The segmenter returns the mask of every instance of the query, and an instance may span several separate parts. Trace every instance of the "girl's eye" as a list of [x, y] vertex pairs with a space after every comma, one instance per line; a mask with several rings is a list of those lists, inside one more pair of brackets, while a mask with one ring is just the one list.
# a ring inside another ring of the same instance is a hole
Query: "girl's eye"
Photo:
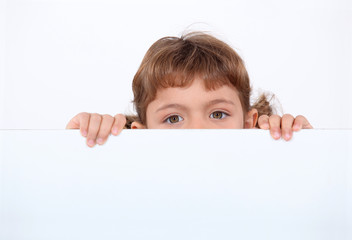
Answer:
[[174, 124], [183, 120], [183, 118], [181, 116], [177, 115], [173, 115], [169, 117], [166, 119], [166, 122], [173, 124]]
[[229, 115], [225, 113], [220, 111], [216, 111], [216, 112], [211, 113], [210, 118], [217, 119], [222, 119], [226, 117], [227, 116]]

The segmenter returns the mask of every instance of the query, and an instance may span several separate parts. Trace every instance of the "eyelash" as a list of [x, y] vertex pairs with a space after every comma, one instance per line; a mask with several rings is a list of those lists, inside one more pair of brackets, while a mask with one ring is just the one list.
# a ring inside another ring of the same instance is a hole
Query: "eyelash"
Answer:
[[[184, 120], [180, 115], [172, 115], [168, 117], [162, 122], [164, 122], [170, 124], [175, 124], [180, 122]], [[176, 122], [173, 123], [169, 120], [173, 117], [177, 117], [182, 119]]]
[[[179, 115], [172, 115], [168, 117], [162, 122], [170, 124], [175, 124], [180, 122], [184, 120], [184, 118], [183, 118]], [[223, 119], [229, 116], [229, 114], [222, 111], [215, 111], [211, 113], [209, 117], [213, 119], [219, 119], [217, 120]], [[210, 117], [215, 113], [220, 113], [222, 114], [221, 118]], [[170, 119], [174, 117], [178, 117], [178, 121], [176, 122], [171, 122], [171, 120]]]
[[[222, 111], [215, 111], [211, 113], [210, 116], [210, 118], [215, 119], [219, 119], [217, 120], [222, 119], [223, 119], [229, 116], [230, 115]], [[221, 113], [222, 114], [221, 118], [219, 118], [211, 117], [214, 113]]]

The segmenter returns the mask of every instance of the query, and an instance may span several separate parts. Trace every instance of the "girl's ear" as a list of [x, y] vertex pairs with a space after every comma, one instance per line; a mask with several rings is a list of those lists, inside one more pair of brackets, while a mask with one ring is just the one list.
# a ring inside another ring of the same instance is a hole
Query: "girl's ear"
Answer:
[[250, 110], [246, 115], [245, 124], [244, 128], [248, 129], [253, 128], [255, 128], [258, 118], [258, 113], [257, 109], [254, 109], [254, 108]]
[[131, 128], [132, 129], [145, 129], [146, 128], [145, 125], [141, 124], [140, 122], [134, 121], [133, 123], [132, 121]]

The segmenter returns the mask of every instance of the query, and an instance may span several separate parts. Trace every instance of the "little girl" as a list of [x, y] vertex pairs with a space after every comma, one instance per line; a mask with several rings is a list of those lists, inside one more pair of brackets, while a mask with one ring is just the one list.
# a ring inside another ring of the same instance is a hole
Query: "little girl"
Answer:
[[67, 125], [66, 129], [80, 129], [83, 136], [87, 138], [87, 144], [91, 147], [97, 143], [101, 145], [106, 141], [110, 133], [117, 136], [123, 128], [139, 129], [143, 128], [154, 129], [193, 129], [197, 128], [212, 129], [217, 128], [226, 129], [254, 128], [269, 129], [273, 138], [278, 140], [281, 136], [286, 140], [290, 140], [292, 136], [292, 131], [298, 131], [303, 128], [313, 128], [304, 116], [293, 117], [287, 113], [282, 117], [273, 114], [272, 109], [264, 94], [260, 97], [256, 103], [251, 106], [250, 101], [251, 88], [249, 78], [243, 62], [239, 56], [230, 46], [210, 35], [198, 32], [194, 32], [185, 35], [180, 38], [174, 37], [165, 37], [154, 43], [147, 52], [133, 80], [134, 105], [137, 112], [136, 116], [124, 116], [119, 113], [115, 116], [84, 113], [77, 114]]

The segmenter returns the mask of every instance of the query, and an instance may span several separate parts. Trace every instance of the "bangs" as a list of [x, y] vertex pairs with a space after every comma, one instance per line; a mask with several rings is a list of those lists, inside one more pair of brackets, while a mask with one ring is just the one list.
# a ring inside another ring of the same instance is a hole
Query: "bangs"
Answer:
[[238, 76], [235, 76], [236, 70], [232, 66], [238, 61], [228, 54], [228, 49], [224, 49], [224, 46], [220, 47], [214, 46], [214, 42], [208, 42], [208, 44], [203, 46], [198, 44], [193, 38], [192, 41], [187, 41], [187, 35], [184, 39], [166, 38], [159, 40], [159, 46], [163, 41], [168, 47], [164, 49], [159, 49], [158, 53], [153, 53], [153, 57], [151, 61], [148, 61], [150, 66], [148, 73], [148, 79], [145, 81], [152, 85], [154, 89], [173, 87], [186, 87], [192, 84], [193, 80], [197, 78], [201, 79], [204, 83], [205, 88], [208, 90], [213, 90], [224, 85], [234, 85]]
[[224, 85], [231, 85], [229, 78], [224, 74], [220, 72], [213, 72], [201, 71], [193, 72], [188, 70], [190, 69], [186, 69], [181, 71], [180, 70], [161, 76], [157, 76], [153, 78], [152, 83], [156, 91], [157, 90], [163, 88], [172, 88], [177, 87], [181, 88], [188, 87], [192, 84], [195, 79], [200, 79], [203, 83], [206, 90], [215, 90], [220, 87]]

